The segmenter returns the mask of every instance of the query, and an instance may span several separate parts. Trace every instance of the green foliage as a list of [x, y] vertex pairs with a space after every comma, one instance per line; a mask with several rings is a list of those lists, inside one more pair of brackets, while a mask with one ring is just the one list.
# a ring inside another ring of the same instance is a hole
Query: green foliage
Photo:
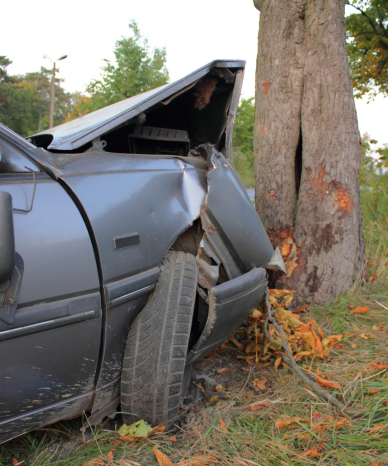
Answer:
[[123, 38], [116, 42], [115, 52], [115, 63], [105, 60], [106, 64], [102, 69], [103, 73], [100, 80], [94, 80], [88, 85], [87, 90], [91, 97], [88, 104], [90, 112], [108, 105], [155, 88], [167, 83], [169, 79], [168, 71], [165, 65], [166, 61], [166, 52], [165, 48], [156, 48], [151, 52], [149, 47], [147, 38], [143, 38], [136, 22], [132, 20], [129, 24], [129, 28], [132, 33], [132, 37]]
[[[49, 120], [51, 82], [52, 70], [41, 67], [40, 72], [30, 72], [25, 75], [9, 76], [7, 73], [7, 66], [13, 62], [4, 57], [0, 57], [0, 121], [13, 130], [23, 136], [27, 136], [48, 128]], [[61, 86], [62, 80], [56, 78], [55, 87], [54, 120], [55, 125], [60, 124], [64, 122], [72, 104], [72, 97], [70, 93], [66, 93]]]
[[254, 186], [255, 181], [254, 168], [254, 156], [253, 137], [255, 110], [254, 98], [252, 97], [248, 99], [242, 98], [239, 105], [234, 126], [233, 141], [233, 154], [235, 167], [243, 182], [246, 187], [250, 186]]
[[348, 56], [355, 96], [360, 97], [369, 93], [372, 97], [379, 92], [388, 95], [388, 0], [352, 0], [351, 4], [359, 13], [352, 14], [346, 18], [346, 27], [348, 43]]

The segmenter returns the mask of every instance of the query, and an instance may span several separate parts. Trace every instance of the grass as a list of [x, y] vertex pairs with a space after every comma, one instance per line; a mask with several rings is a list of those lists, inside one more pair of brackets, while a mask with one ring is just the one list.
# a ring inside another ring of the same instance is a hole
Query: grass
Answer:
[[[365, 237], [368, 253], [369, 275], [375, 274], [378, 278], [372, 282], [356, 281], [353, 289], [329, 306], [313, 306], [305, 317], [313, 316], [327, 334], [346, 334], [340, 345], [334, 346], [330, 357], [324, 361], [312, 360], [301, 363], [302, 369], [316, 373], [318, 368], [333, 381], [338, 382], [342, 388], [331, 392], [361, 415], [337, 430], [334, 426], [345, 416], [315, 396], [289, 369], [280, 369], [276, 372], [272, 364], [262, 363], [251, 366], [237, 358], [238, 351], [231, 346], [200, 363], [198, 371], [215, 379], [224, 388], [217, 393], [213, 387], [205, 385], [203, 399], [194, 411], [189, 413], [181, 427], [175, 434], [177, 442], [171, 440], [172, 433], [160, 433], [137, 443], [117, 442], [118, 435], [115, 431], [120, 425], [120, 417], [81, 435], [79, 431], [83, 419], [58, 423], [20, 437], [0, 446], [0, 466], [10, 466], [14, 457], [24, 466], [126, 465], [157, 465], [152, 449], [154, 445], [176, 464], [199, 455], [211, 455], [213, 465], [271, 466], [288, 465], [340, 465], [353, 466], [388, 465], [388, 429], [374, 432], [370, 429], [379, 424], [388, 424], [388, 370], [376, 370], [371, 364], [377, 361], [388, 364], [388, 291], [387, 287], [388, 269], [388, 197], [385, 192], [362, 192]], [[291, 429], [279, 429], [275, 422], [289, 417], [297, 417], [308, 420], [300, 423]], [[266, 380], [265, 390], [256, 393], [251, 382], [255, 379]], [[333, 421], [326, 431], [317, 429], [320, 415], [322, 420], [331, 417]], [[368, 306], [371, 312], [363, 314], [350, 314], [349, 310], [358, 306]], [[252, 412], [249, 405], [261, 400], [268, 404]], [[113, 447], [114, 460], [106, 457]], [[305, 454], [313, 451], [320, 455], [315, 457]], [[227, 372], [220, 374], [219, 368], [228, 368]], [[100, 457], [98, 462], [89, 460]], [[224, 431], [220, 417], [226, 426]]]

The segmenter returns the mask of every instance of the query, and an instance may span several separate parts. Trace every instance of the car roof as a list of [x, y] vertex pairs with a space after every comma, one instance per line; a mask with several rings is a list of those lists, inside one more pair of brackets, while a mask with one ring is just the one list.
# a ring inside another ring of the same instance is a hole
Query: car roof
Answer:
[[194, 83], [199, 79], [208, 73], [214, 68], [245, 68], [245, 61], [239, 60], [215, 60], [183, 78], [176, 81], [142, 93], [80, 117], [74, 120], [46, 130], [30, 137], [36, 141], [47, 138], [51, 141], [46, 148], [63, 151], [70, 151], [78, 148], [107, 132], [119, 126], [153, 106], [165, 100]]

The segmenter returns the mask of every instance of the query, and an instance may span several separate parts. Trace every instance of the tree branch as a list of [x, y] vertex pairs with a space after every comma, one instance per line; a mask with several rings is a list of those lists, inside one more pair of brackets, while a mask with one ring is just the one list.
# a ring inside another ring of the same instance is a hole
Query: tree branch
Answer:
[[[306, 376], [296, 363], [290, 350], [282, 328], [277, 322], [273, 315], [274, 312], [271, 310], [271, 306], [268, 299], [268, 291], [265, 295], [267, 314], [265, 322], [265, 333], [268, 339], [267, 325], [269, 320], [272, 323], [281, 336], [282, 341], [282, 345], [287, 355], [281, 354], [284, 363], [289, 367], [313, 390], [322, 398], [346, 414], [350, 416], [354, 414], [351, 410], [347, 409], [345, 405], [338, 400], [335, 395], [320, 387], [317, 383]], [[277, 340], [276, 344], [280, 344]]]
[[371, 26], [375, 33], [376, 32], [377, 34], [376, 26], [375, 28], [374, 22], [362, 9], [352, 4], [349, 5], [351, 6], [358, 10], [367, 20]]

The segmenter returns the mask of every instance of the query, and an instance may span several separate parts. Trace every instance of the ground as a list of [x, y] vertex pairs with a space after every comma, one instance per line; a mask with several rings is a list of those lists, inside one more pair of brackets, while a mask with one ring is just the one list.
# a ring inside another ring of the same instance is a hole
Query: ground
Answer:
[[[328, 307], [311, 307], [305, 317], [314, 316], [326, 334], [347, 334], [339, 345], [333, 348], [330, 357], [323, 361], [308, 360], [300, 365], [307, 372], [319, 369], [342, 388], [331, 391], [360, 416], [345, 419], [344, 415], [321, 400], [289, 369], [274, 369], [273, 362], [261, 362], [250, 365], [236, 356], [245, 356], [233, 344], [201, 362], [197, 367], [198, 373], [215, 379], [216, 385], [202, 381], [203, 389], [202, 400], [192, 407], [188, 414], [183, 414], [181, 427], [172, 432], [157, 433], [144, 440], [133, 442], [119, 441], [117, 430], [121, 425], [120, 415], [91, 432], [79, 433], [82, 419], [58, 423], [23, 436], [0, 446], [0, 465], [6, 466], [19, 464], [33, 466], [54, 465], [66, 466], [89, 465], [158, 465], [153, 450], [155, 446], [170, 458], [174, 465], [201, 455], [207, 457], [207, 463], [192, 462], [180, 463], [187, 466], [199, 464], [220, 465], [303, 465], [307, 464], [336, 465], [388, 465], [388, 370], [380, 368], [388, 363], [388, 296], [385, 273], [371, 283], [359, 282], [350, 293]], [[370, 307], [370, 311], [362, 314], [350, 314], [350, 310], [358, 306]], [[281, 429], [281, 420], [298, 417], [297, 422]]]

